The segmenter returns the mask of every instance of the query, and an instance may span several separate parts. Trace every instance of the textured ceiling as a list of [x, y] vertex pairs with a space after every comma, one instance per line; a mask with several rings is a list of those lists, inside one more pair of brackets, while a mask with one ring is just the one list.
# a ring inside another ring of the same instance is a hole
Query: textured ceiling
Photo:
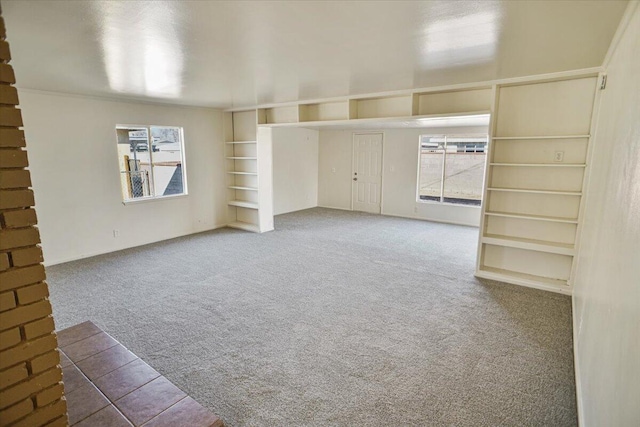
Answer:
[[35, 89], [217, 107], [233, 107], [360, 94], [488, 80], [600, 66], [626, 6], [626, 1], [366, 1], [235, 1], [3, 1], [2, 5], [20, 87]]

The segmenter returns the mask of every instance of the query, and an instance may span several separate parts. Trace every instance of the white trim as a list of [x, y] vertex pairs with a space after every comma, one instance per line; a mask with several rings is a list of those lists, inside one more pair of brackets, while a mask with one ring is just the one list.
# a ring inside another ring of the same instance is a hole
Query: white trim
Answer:
[[562, 288], [550, 285], [546, 285], [535, 282], [504, 275], [489, 272], [481, 270], [477, 270], [474, 277], [482, 278], [499, 282], [546, 291], [567, 295], [572, 295], [572, 290], [568, 285], [566, 288]]
[[481, 89], [486, 89], [490, 88], [494, 85], [507, 85], [518, 84], [537, 81], [549, 81], [587, 77], [596, 75], [601, 71], [602, 67], [593, 67], [589, 68], [542, 74], [485, 81], [429, 87], [363, 94], [349, 95], [338, 97], [299, 100], [280, 103], [258, 104], [256, 105], [225, 109], [224, 112], [231, 112], [246, 111], [258, 109], [300, 105], [307, 104], [336, 102], [362, 99], [391, 97], [404, 95], [409, 96], [418, 93], [422, 94], [427, 93]]
[[329, 209], [333, 209], [347, 211], [352, 211], [352, 209], [343, 207], [339, 207], [324, 205], [318, 205], [317, 207]]
[[579, 328], [577, 324], [576, 311], [576, 297], [572, 287], [572, 295], [571, 299], [572, 309], [572, 326], [573, 344], [574, 366], [575, 387], [576, 393], [577, 415], [578, 426], [582, 425], [581, 420], [584, 420], [584, 406], [582, 396], [582, 386], [579, 361], [578, 342], [579, 337], [578, 334]]
[[179, 238], [208, 232], [229, 226], [227, 223], [219, 223], [221, 224], [216, 224], [212, 227], [176, 235], [158, 240], [151, 241], [131, 246], [127, 246], [112, 250], [92, 252], [90, 253], [77, 256], [50, 261], [51, 260], [45, 260], [43, 264], [46, 267], [84, 259], [107, 254], [118, 252], [125, 250], [141, 247]]
[[181, 194], [162, 196], [158, 196], [138, 198], [136, 199], [125, 200], [121, 202], [125, 206], [129, 205], [144, 204], [142, 203], [155, 202], [165, 200], [184, 198], [188, 197], [189, 195], [185, 193]]
[[422, 221], [439, 223], [471, 227], [478, 228], [478, 225], [471, 223], [460, 222], [448, 220], [444, 220], [435, 218], [431, 218], [416, 216], [403, 215], [399, 214], [393, 214], [387, 213], [383, 215], [386, 216], [403, 218]]

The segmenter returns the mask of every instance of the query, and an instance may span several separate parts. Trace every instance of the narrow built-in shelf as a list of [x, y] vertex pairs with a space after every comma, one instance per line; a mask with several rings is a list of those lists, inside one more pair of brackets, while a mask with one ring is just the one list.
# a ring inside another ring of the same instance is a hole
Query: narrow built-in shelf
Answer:
[[229, 223], [227, 226], [231, 228], [239, 229], [247, 231], [259, 233], [260, 229], [258, 225], [254, 224], [237, 221], [235, 222]]
[[542, 276], [534, 275], [485, 266], [481, 266], [479, 270], [476, 272], [476, 276], [498, 281], [511, 282], [518, 282], [518, 283], [537, 288], [551, 288], [547, 290], [560, 290], [564, 293], [569, 291], [567, 280], [550, 278]]
[[568, 223], [577, 224], [577, 219], [537, 215], [525, 214], [519, 214], [503, 212], [496, 212], [486, 211], [485, 214], [488, 215], [505, 217], [521, 219], [525, 219], [545, 221], [553, 222]]
[[569, 244], [554, 242], [532, 239], [514, 237], [491, 234], [488, 234], [482, 237], [482, 243], [516, 248], [550, 253], [573, 256], [575, 252], [573, 244]]
[[237, 190], [254, 191], [258, 191], [258, 188], [249, 187], [239, 186], [230, 186], [227, 188]]
[[257, 157], [253, 157], [235, 156], [234, 156], [225, 157], [228, 159], [233, 160], [257, 160]]
[[491, 166], [495, 166], [518, 167], [569, 167], [584, 168], [587, 166], [584, 164], [577, 164], [555, 163], [490, 163]]
[[250, 172], [232, 171], [227, 171], [228, 174], [243, 175], [250, 175], [257, 176], [257, 173], [255, 172]]
[[226, 144], [256, 144], [256, 141], [227, 141]]
[[228, 201], [228, 205], [252, 209], [258, 209], [258, 203], [240, 200], [230, 200], [232, 201]]
[[565, 191], [543, 190], [528, 189], [506, 188], [500, 188], [495, 187], [491, 188], [487, 188], [488, 191], [505, 192], [527, 193], [538, 194], [564, 195], [573, 196], [581, 196], [583, 192], [575, 191]]
[[574, 135], [552, 136], [507, 136], [493, 137], [492, 140], [530, 140], [553, 139], [571, 139], [586, 138], [590, 138], [590, 135]]

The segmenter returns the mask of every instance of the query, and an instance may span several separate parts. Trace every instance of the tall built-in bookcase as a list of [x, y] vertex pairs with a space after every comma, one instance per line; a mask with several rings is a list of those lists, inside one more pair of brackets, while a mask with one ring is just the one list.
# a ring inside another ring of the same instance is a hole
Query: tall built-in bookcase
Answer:
[[575, 79], [496, 86], [496, 90], [491, 127], [491, 141], [487, 161], [477, 269], [476, 276], [570, 294], [571, 276], [574, 266], [589, 148], [597, 75]]
[[257, 130], [256, 110], [237, 112], [225, 113], [225, 152], [227, 168], [227, 182], [229, 227], [255, 232], [264, 232], [273, 230], [272, 171], [272, 154], [270, 133], [268, 129]]

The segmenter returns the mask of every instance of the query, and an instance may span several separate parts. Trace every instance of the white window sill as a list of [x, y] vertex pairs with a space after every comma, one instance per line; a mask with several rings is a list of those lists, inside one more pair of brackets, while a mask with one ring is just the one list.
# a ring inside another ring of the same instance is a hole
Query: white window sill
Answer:
[[132, 205], [151, 202], [155, 202], [165, 200], [184, 198], [188, 196], [188, 193], [183, 193], [185, 194], [169, 195], [170, 196], [150, 197], [122, 201], [122, 205]]
[[481, 209], [481, 206], [476, 205], [472, 205], [460, 204], [448, 202], [442, 202], [427, 200], [416, 200], [417, 205], [418, 204], [437, 205], [453, 206], [465, 208], [477, 209]]

